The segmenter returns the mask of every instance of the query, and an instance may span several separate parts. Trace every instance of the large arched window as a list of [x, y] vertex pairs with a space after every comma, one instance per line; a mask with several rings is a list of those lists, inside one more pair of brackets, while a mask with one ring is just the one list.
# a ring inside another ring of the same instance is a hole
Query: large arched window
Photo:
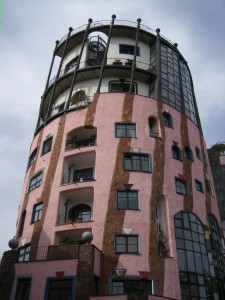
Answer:
[[218, 295], [220, 300], [224, 300], [225, 298], [225, 259], [223, 253], [223, 249], [221, 236], [219, 227], [216, 219], [212, 214], [208, 214], [208, 218], [210, 233], [210, 242], [212, 254], [212, 256], [214, 264], [215, 274], [217, 286]]
[[91, 221], [91, 207], [89, 205], [85, 204], [80, 204], [73, 206], [69, 211], [68, 215], [68, 219], [72, 220], [70, 221], [75, 221], [79, 218], [80, 218], [85, 222]]
[[208, 294], [209, 285], [211, 279], [210, 274], [210, 269], [207, 251], [203, 226], [199, 220], [194, 214], [187, 212], [181, 212], [176, 215], [174, 219], [175, 225], [176, 243], [180, 277], [180, 281], [181, 293], [182, 299], [203, 299], [208, 299], [207, 293]]

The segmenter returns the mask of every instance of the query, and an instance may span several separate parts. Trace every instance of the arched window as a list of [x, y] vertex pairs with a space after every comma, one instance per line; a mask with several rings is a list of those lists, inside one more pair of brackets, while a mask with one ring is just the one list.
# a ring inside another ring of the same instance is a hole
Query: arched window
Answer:
[[180, 279], [180, 283], [181, 293], [182, 299], [208, 299], [208, 288], [210, 288], [211, 281], [210, 272], [210, 268], [207, 251], [205, 238], [205, 234], [202, 223], [200, 221], [194, 214], [187, 212], [181, 212], [176, 214], [174, 218], [175, 226], [176, 242], [178, 261]]
[[154, 117], [149, 117], [148, 122], [149, 120], [149, 129], [150, 137], [157, 137], [159, 136], [158, 125], [157, 119]]
[[24, 210], [21, 215], [19, 228], [18, 233], [18, 237], [21, 237], [23, 233], [24, 226], [26, 215], [26, 210]]
[[163, 113], [163, 122], [164, 126], [172, 128], [174, 128], [173, 123], [173, 119], [170, 113], [165, 111]]
[[183, 161], [183, 157], [181, 149], [176, 145], [173, 145], [172, 148], [172, 157], [177, 160], [182, 161]]
[[186, 158], [187, 158], [192, 161], [194, 161], [193, 153], [190, 147], [186, 146], [185, 148], [185, 152]]
[[82, 221], [87, 222], [91, 220], [91, 207], [89, 205], [85, 204], [80, 204], [73, 206], [69, 211], [68, 215], [68, 219], [74, 221], [75, 221], [79, 218], [82, 218]]
[[202, 154], [199, 148], [197, 147], [195, 147], [196, 155], [198, 159], [202, 160]]

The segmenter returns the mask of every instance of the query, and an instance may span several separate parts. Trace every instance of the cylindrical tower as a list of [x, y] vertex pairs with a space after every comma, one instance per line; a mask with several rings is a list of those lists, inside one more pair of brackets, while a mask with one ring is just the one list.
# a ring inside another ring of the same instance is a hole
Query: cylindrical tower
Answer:
[[121, 295], [119, 299], [128, 299], [125, 295], [138, 295], [136, 299], [157, 299], [152, 295], [173, 299], [208, 299], [209, 295], [218, 299], [224, 299], [224, 263], [220, 233], [220, 221], [209, 164], [198, 113], [190, 70], [177, 45], [172, 43], [159, 32], [142, 25], [140, 19], [135, 22], [119, 21], [114, 14], [111, 21], [93, 22], [90, 18], [87, 25], [74, 29], [70, 27], [68, 33], [56, 44], [40, 108], [38, 121], [30, 151], [19, 213], [16, 237], [19, 241], [19, 261], [16, 265], [16, 277], [11, 296], [30, 295], [30, 299], [114, 299], [111, 295]]

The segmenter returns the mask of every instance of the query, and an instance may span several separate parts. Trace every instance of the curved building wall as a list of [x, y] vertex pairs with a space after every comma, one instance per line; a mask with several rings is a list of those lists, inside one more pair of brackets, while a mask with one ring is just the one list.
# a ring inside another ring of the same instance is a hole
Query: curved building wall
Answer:
[[[205, 146], [200, 126], [191, 78], [187, 66], [177, 48], [160, 37], [159, 32], [155, 36], [141, 29], [139, 39], [135, 39], [135, 29], [127, 26], [123, 27], [115, 27], [109, 45], [106, 65], [102, 66], [103, 78], [100, 72], [101, 65], [88, 66], [89, 41], [83, 41], [83, 51], [79, 66], [75, 63], [65, 76], [61, 75], [70, 61], [77, 56], [82, 45], [83, 31], [76, 33], [56, 47], [55, 54], [63, 57], [58, 74], [59, 78], [46, 89], [42, 98], [39, 121], [31, 147], [19, 213], [17, 236], [22, 250], [28, 244], [34, 249], [71, 243], [80, 243], [84, 232], [91, 231], [93, 235], [92, 244], [102, 251], [99, 295], [115, 294], [115, 273], [117, 269], [125, 269], [127, 278], [139, 278], [139, 270], [148, 272], [153, 285], [151, 292], [157, 295], [181, 300], [181, 295], [177, 248], [174, 224], [174, 219], [177, 214], [184, 211], [195, 215], [204, 226], [208, 225], [207, 216], [210, 212], [219, 220], [218, 210]], [[132, 79], [135, 86], [134, 93], [128, 93]], [[108, 32], [109, 27], [100, 27], [103, 32]], [[135, 42], [138, 49], [136, 58], [134, 52]], [[130, 33], [131, 38], [123, 37], [124, 33]], [[100, 93], [96, 93], [100, 81]], [[96, 59], [102, 59], [101, 53]], [[125, 45], [121, 51], [120, 44]]]

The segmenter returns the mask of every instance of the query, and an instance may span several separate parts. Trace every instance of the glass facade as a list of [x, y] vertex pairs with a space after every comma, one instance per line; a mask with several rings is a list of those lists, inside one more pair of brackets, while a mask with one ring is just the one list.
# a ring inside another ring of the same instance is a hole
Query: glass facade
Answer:
[[195, 106], [194, 101], [194, 95], [192, 87], [191, 78], [190, 72], [184, 62], [180, 59], [175, 51], [169, 47], [161, 43], [161, 97], [163, 102], [168, 104], [177, 109], [178, 111], [183, 112], [197, 125]]
[[198, 299], [202, 300], [204, 299], [208, 299], [208, 289], [211, 284], [210, 281], [210, 268], [207, 251], [204, 231], [203, 226], [199, 220], [194, 214], [186, 212], [181, 212], [176, 215], [174, 219], [175, 223], [176, 243], [177, 250], [180, 279], [181, 293], [182, 299]]

